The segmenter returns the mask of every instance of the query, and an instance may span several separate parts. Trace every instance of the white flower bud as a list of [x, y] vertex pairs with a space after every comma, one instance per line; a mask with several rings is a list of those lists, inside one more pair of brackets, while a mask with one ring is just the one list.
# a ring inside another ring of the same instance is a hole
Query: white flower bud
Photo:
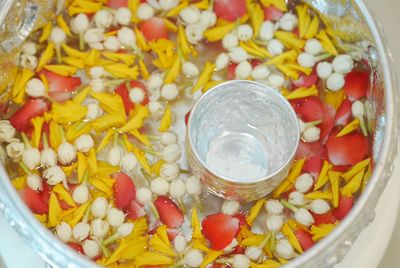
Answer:
[[239, 63], [247, 60], [249, 57], [246, 51], [241, 47], [235, 47], [231, 49], [230, 48], [229, 56], [232, 62], [237, 63]]
[[127, 153], [121, 158], [120, 165], [122, 170], [126, 172], [129, 172], [135, 169], [136, 168], [138, 163], [136, 158], [134, 154], [132, 153]]
[[156, 90], [161, 88], [161, 87], [163, 83], [162, 75], [155, 73], [153, 73], [149, 78], [147, 82], [147, 86], [150, 91]]
[[97, 11], [94, 17], [94, 21], [97, 27], [100, 28], [106, 28], [110, 27], [113, 21], [113, 17], [112, 13], [105, 9], [104, 9]]
[[349, 55], [343, 54], [345, 55], [337, 55], [332, 62], [332, 66], [334, 71], [337, 73], [342, 74], [346, 74], [350, 72], [353, 68], [353, 60], [351, 56]]
[[310, 126], [312, 127], [308, 127], [303, 131], [302, 136], [303, 140], [308, 143], [310, 143], [318, 141], [320, 138], [320, 128], [319, 128], [315, 126]]
[[106, 72], [102, 66], [95, 66], [91, 68], [90, 69], [90, 76], [92, 79], [101, 78], [105, 76], [106, 74]]
[[46, 90], [45, 86], [41, 80], [36, 78], [33, 78], [27, 82], [25, 92], [26, 90], [27, 95], [28, 95], [34, 98], [46, 96]]
[[215, 62], [215, 67], [217, 71], [221, 70], [227, 67], [229, 63], [230, 59], [229, 60], [229, 55], [225, 53], [220, 53], [216, 59]]
[[277, 215], [281, 215], [283, 212], [284, 208], [280, 201], [275, 199], [270, 199], [266, 201], [265, 206], [265, 210], [266, 210], [268, 214]]
[[21, 160], [21, 156], [22, 156], [25, 149], [25, 147], [23, 143], [18, 141], [14, 142], [12, 142], [7, 145], [6, 148], [7, 155], [15, 162], [19, 162]]
[[120, 210], [115, 208], [112, 208], [108, 211], [106, 219], [111, 226], [115, 228], [124, 223], [125, 217], [124, 213]]
[[216, 14], [213, 11], [209, 10], [205, 10], [201, 12], [200, 17], [200, 23], [206, 27], [207, 28], [214, 26], [216, 24], [217, 18]]
[[245, 251], [245, 255], [251, 260], [253, 261], [257, 261], [262, 255], [262, 253], [263, 253], [261, 248], [256, 246], [249, 246], [251, 247], [247, 247]]
[[161, 103], [157, 101], [150, 101], [148, 105], [149, 110], [151, 115], [155, 118], [157, 118], [161, 117], [164, 113], [165, 110]]
[[342, 89], [345, 84], [345, 80], [343, 75], [339, 73], [332, 73], [327, 79], [326, 84], [327, 88], [332, 91], [337, 91], [341, 89]]
[[239, 40], [243, 41], [247, 41], [251, 39], [253, 35], [253, 31], [252, 27], [248, 24], [242, 24], [244, 25], [239, 25], [237, 29], [237, 36]]
[[195, 23], [197, 24], [192, 24], [188, 25], [185, 29], [185, 33], [188, 40], [191, 44], [196, 44], [203, 39], [203, 34], [205, 30], [205, 26], [200, 23]]
[[100, 248], [99, 244], [96, 241], [88, 239], [82, 243], [82, 247], [85, 255], [89, 257], [89, 258], [93, 258], [99, 255], [100, 253]]
[[238, 201], [234, 200], [225, 200], [222, 205], [221, 211], [223, 214], [230, 215], [234, 215], [238, 213], [240, 207], [240, 203]]
[[94, 44], [102, 42], [105, 39], [104, 34], [104, 29], [102, 28], [92, 28], [88, 30], [87, 30], [84, 35], [84, 41], [89, 44]]
[[93, 91], [96, 92], [104, 92], [106, 89], [106, 87], [103, 79], [99, 78], [97, 78], [92, 80], [91, 80], [89, 85], [90, 85]]
[[92, 204], [90, 210], [93, 216], [97, 218], [104, 218], [106, 215], [108, 207], [108, 203], [106, 199], [103, 197], [99, 197], [95, 199]]
[[56, 226], [56, 234], [58, 238], [62, 241], [66, 243], [71, 239], [72, 232], [71, 228], [69, 224], [65, 222], [62, 222]]
[[352, 114], [354, 118], [362, 118], [364, 115], [364, 105], [361, 101], [357, 100], [352, 103], [351, 111], [352, 109]]
[[183, 235], [177, 235], [174, 240], [174, 247], [177, 253], [182, 254], [183, 254], [187, 247], [187, 241]]
[[238, 242], [236, 238], [234, 238], [229, 245], [224, 248], [223, 250], [225, 253], [229, 253], [233, 251], [238, 245]]
[[256, 80], [260, 80], [264, 79], [268, 77], [270, 73], [270, 71], [267, 66], [262, 65], [258, 65], [253, 69], [251, 73], [251, 77]]
[[50, 185], [55, 185], [66, 180], [66, 176], [63, 170], [60, 166], [54, 166], [50, 167], [43, 172], [43, 177], [48, 181], [46, 182]]
[[288, 202], [293, 205], [297, 206], [301, 206], [305, 205], [307, 201], [306, 200], [303, 194], [297, 191], [294, 191], [290, 193], [288, 197]]
[[238, 46], [239, 42], [239, 41], [236, 35], [232, 33], [227, 33], [222, 40], [223, 49], [224, 47], [227, 50], [229, 50]]
[[175, 83], [171, 83], [169, 84], [165, 84], [161, 89], [161, 95], [164, 99], [169, 100], [173, 100], [177, 98], [179, 94], [179, 91]]
[[185, 61], [182, 65], [182, 71], [186, 76], [193, 77], [197, 77], [199, 74], [199, 70], [197, 66], [191, 62], [187, 61]]
[[152, 192], [158, 195], [164, 195], [168, 193], [169, 189], [169, 182], [164, 179], [160, 177], [158, 177], [151, 181], [150, 186]]
[[90, 225], [86, 223], [80, 222], [76, 224], [72, 230], [72, 235], [74, 239], [80, 242], [86, 239], [89, 235], [90, 229]]
[[106, 49], [114, 52], [119, 50], [121, 47], [121, 45], [117, 37], [113, 36], [110, 36], [106, 38], [104, 42], [104, 48]]
[[37, 57], [36, 57], [33, 55], [23, 54], [21, 55], [20, 66], [24, 68], [32, 69], [32, 70], [36, 68], [38, 63]]
[[261, 24], [261, 26], [259, 36], [261, 40], [269, 40], [273, 39], [275, 31], [275, 26], [273, 22], [269, 20], [265, 21]]
[[107, 221], [97, 218], [98, 219], [94, 219], [91, 223], [91, 226], [90, 231], [92, 235], [98, 238], [102, 238], [106, 236], [109, 230], [109, 224]]
[[108, 152], [107, 159], [107, 161], [110, 165], [114, 166], [118, 166], [120, 165], [121, 155], [121, 151], [119, 147], [117, 146], [112, 146]]
[[312, 201], [309, 206], [311, 211], [316, 214], [323, 214], [327, 213], [330, 209], [328, 202], [322, 199], [316, 199]]
[[312, 225], [314, 223], [314, 219], [311, 214], [307, 209], [303, 208], [298, 208], [294, 213], [294, 217], [297, 222], [303, 225], [308, 226]]
[[252, 71], [252, 65], [247, 61], [242, 61], [236, 66], [235, 71], [235, 77], [239, 79], [247, 79], [250, 75]]
[[295, 255], [294, 249], [293, 248], [290, 243], [287, 239], [280, 239], [277, 244], [275, 248], [275, 253], [276, 253], [278, 257], [280, 257], [284, 259], [290, 259], [294, 257]]
[[90, 198], [90, 193], [88, 188], [86, 184], [80, 184], [73, 190], [72, 197], [75, 203], [76, 202], [78, 204], [83, 204], [87, 202]]
[[83, 134], [74, 141], [74, 144], [77, 150], [84, 153], [88, 153], [91, 148], [93, 148], [94, 144], [94, 141], [92, 137], [88, 134]]
[[297, 58], [297, 61], [299, 65], [303, 67], [310, 68], [314, 66], [315, 64], [315, 58], [313, 54], [308, 53], [304, 52], [305, 53], [300, 53]]
[[199, 267], [202, 263], [204, 258], [202, 253], [200, 250], [196, 249], [189, 249], [184, 256], [184, 262], [187, 266], [192, 267]]
[[35, 169], [38, 165], [40, 162], [40, 152], [35, 148], [28, 148], [22, 152], [22, 160], [25, 165], [31, 170]]
[[314, 180], [312, 176], [308, 173], [304, 173], [297, 177], [295, 184], [295, 188], [298, 192], [303, 193], [305, 193], [309, 191], [313, 185], [314, 184]]
[[183, 21], [186, 24], [193, 24], [197, 23], [200, 19], [200, 12], [198, 8], [194, 6], [190, 6], [186, 7], [180, 11], [179, 16]]
[[318, 63], [317, 68], [317, 74], [320, 79], [327, 79], [332, 73], [332, 65], [328, 62], [324, 62], [326, 61]]
[[132, 223], [124, 223], [122, 224], [118, 227], [117, 232], [118, 233], [120, 237], [125, 237], [131, 234], [133, 230], [134, 226], [134, 224]]
[[103, 113], [98, 103], [94, 102], [93, 103], [89, 103], [87, 106], [87, 111], [86, 118], [92, 120], [94, 120], [102, 115]]
[[183, 180], [179, 179], [176, 179], [172, 181], [169, 188], [170, 196], [178, 200], [184, 196], [186, 192], [185, 183]]
[[285, 82], [285, 78], [280, 74], [276, 73], [272, 73], [274, 74], [269, 75], [267, 79], [268, 83], [272, 88], [277, 89], [278, 89], [283, 86]]
[[177, 143], [177, 137], [175, 133], [171, 132], [163, 132], [160, 137], [160, 141], [162, 145], [166, 146], [168, 145]]
[[272, 215], [268, 217], [266, 221], [266, 226], [268, 230], [272, 232], [276, 232], [280, 231], [283, 225], [283, 217], [280, 215]]
[[321, 42], [317, 39], [313, 38], [307, 40], [304, 49], [304, 51], [308, 53], [313, 55], [317, 55], [321, 53], [323, 49]]
[[8, 143], [12, 141], [16, 131], [14, 127], [11, 125], [10, 121], [6, 120], [0, 120], [0, 142], [6, 142]]
[[139, 19], [143, 20], [147, 20], [153, 17], [155, 12], [154, 8], [148, 4], [146, 3], [141, 3], [138, 7], [137, 11], [137, 15]]
[[32, 42], [25, 42], [21, 49], [22, 53], [24, 53], [30, 55], [35, 55], [37, 51], [36, 44]]
[[142, 103], [145, 98], [145, 94], [142, 89], [138, 87], [133, 87], [129, 92], [129, 99], [134, 103]]
[[202, 189], [202, 185], [199, 177], [195, 176], [191, 176], [187, 178], [185, 182], [186, 182], [186, 190], [188, 194], [193, 195], [198, 195], [201, 193]]
[[126, 7], [121, 7], [119, 8], [118, 8], [115, 14], [115, 16], [116, 22], [120, 24], [121, 25], [127, 25], [130, 23], [131, 17], [132, 15], [130, 10]]
[[305, 123], [299, 118], [298, 117], [299, 129], [301, 134], [305, 131], [307, 127]]
[[41, 159], [40, 161], [42, 166], [47, 167], [51, 167], [56, 165], [57, 163], [57, 156], [53, 149], [49, 148], [45, 149], [44, 148], [41, 152]]
[[160, 8], [161, 9], [166, 11], [171, 9], [175, 7], [179, 4], [179, 0], [159, 0], [159, 4]]
[[70, 25], [71, 27], [71, 31], [76, 34], [83, 34], [89, 27], [89, 20], [86, 14], [82, 13], [79, 13], [78, 15], [71, 19]]
[[180, 145], [178, 144], [170, 144], [165, 147], [161, 153], [162, 155], [162, 159], [167, 162], [175, 162], [180, 159], [182, 151]]
[[180, 172], [180, 169], [178, 164], [176, 163], [164, 163], [161, 168], [160, 171], [160, 176], [164, 179], [168, 181], [171, 181], [175, 179], [179, 176]]
[[283, 53], [284, 47], [282, 43], [277, 39], [271, 39], [268, 43], [267, 48], [268, 52], [273, 56], [275, 56], [279, 55]]
[[66, 165], [73, 161], [75, 159], [76, 155], [76, 151], [75, 147], [71, 144], [67, 142], [63, 142], [63, 143], [59, 145], [57, 152], [58, 156], [58, 160], [64, 165]]
[[136, 38], [135, 34], [133, 30], [127, 27], [122, 27], [119, 31], [118, 29], [117, 35], [118, 39], [123, 46], [127, 48], [133, 47], [136, 42]]
[[241, 254], [235, 254], [233, 257], [232, 263], [232, 267], [235, 268], [246, 268], [250, 267], [250, 262], [249, 258], [245, 255]]
[[151, 202], [152, 202], [153, 197], [152, 192], [147, 188], [143, 187], [138, 189], [137, 189], [136, 193], [136, 197], [138, 201], [139, 202], [143, 205], [145, 205]]
[[67, 37], [66, 34], [61, 28], [57, 27], [53, 27], [50, 34], [50, 41], [54, 43], [56, 45], [54, 46], [59, 46], [64, 43]]
[[298, 22], [296, 16], [290, 13], [285, 13], [279, 20], [279, 27], [285, 31], [293, 31], [296, 27]]
[[28, 187], [35, 191], [41, 191], [43, 188], [43, 183], [42, 179], [39, 175], [35, 174], [32, 173], [27, 176], [26, 181]]

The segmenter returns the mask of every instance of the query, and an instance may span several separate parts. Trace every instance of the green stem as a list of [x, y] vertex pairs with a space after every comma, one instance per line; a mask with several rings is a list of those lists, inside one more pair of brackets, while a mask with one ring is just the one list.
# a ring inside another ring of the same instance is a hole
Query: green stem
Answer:
[[61, 125], [59, 126], [61, 134], [62, 143], [65, 143], [66, 141], [64, 129]]
[[263, 240], [260, 244], [259, 246], [262, 250], [268, 242], [271, 236], [272, 235], [274, 234], [269, 233], [267, 234], [266, 234], [264, 239]]
[[21, 136], [23, 141], [26, 148], [32, 148], [31, 142], [30, 142], [28, 138], [24, 132], [21, 132]]
[[103, 253], [104, 256], [108, 258], [111, 254], [111, 253], [107, 247], [104, 245], [106, 244], [100, 243], [101, 249]]
[[154, 156], [160, 156], [160, 153], [153, 150], [147, 148], [143, 148], [143, 150], [144, 152]]
[[180, 169], [180, 173], [189, 175], [190, 173], [190, 171], [184, 169]]
[[209, 5], [208, 10], [211, 11], [214, 9], [214, 0], [210, 0], [209, 3]]
[[324, 53], [322, 54], [321, 54], [317, 56], [314, 57], [316, 63], [317, 62], [322, 61], [331, 57], [333, 56], [329, 53]]
[[195, 206], [197, 206], [199, 208], [200, 212], [204, 212], [204, 208], [199, 196], [200, 195], [193, 195], [193, 197], [195, 201]]
[[31, 174], [31, 172], [27, 166], [22, 162], [19, 162], [20, 167], [21, 167], [26, 174], [29, 175]]
[[84, 40], [84, 36], [83, 38], [84, 33], [80, 33], [79, 36], [79, 48], [82, 52], [83, 51], [85, 47]]
[[116, 131], [114, 134], [113, 141], [113, 145], [116, 146], [118, 145], [119, 135], [120, 134]]
[[159, 214], [155, 206], [152, 202], [150, 202], [147, 204], [151, 210], [153, 214], [156, 219], [159, 219]]
[[87, 168], [84, 172], [81, 184], [86, 184], [88, 180], [89, 176], [89, 171]]
[[178, 204], [184, 214], [186, 214], [186, 208], [184, 204], [182, 199], [181, 198], [177, 199], [178, 203]]
[[291, 204], [287, 201], [283, 199], [280, 200], [280, 201], [284, 207], [288, 208], [289, 209], [293, 212], [296, 212], [298, 210], [296, 206], [295, 208], [295, 206]]
[[272, 251], [275, 249], [276, 244], [276, 240], [275, 233], [272, 233], [271, 238], [269, 241], [270, 241], [270, 247]]
[[160, 139], [159, 136], [155, 135], [145, 135], [151, 140], [159, 140]]
[[112, 243], [119, 238], [120, 238], [120, 236], [117, 232], [115, 233], [114, 234], [110, 236], [102, 242], [102, 245], [106, 246], [107, 245], [111, 243]]
[[366, 136], [368, 136], [368, 131], [366, 126], [365, 121], [363, 116], [359, 117], [357, 117], [359, 121], [361, 130], [363, 135]]
[[112, 79], [114, 80], [109, 80], [105, 82], [106, 87], [112, 87], [117, 86], [126, 81], [124, 80], [126, 79]]
[[142, 167], [140, 170], [145, 179], [149, 182], [152, 181], [153, 178], [152, 178], [150, 174], [148, 174]]
[[45, 149], [48, 149], [49, 147], [47, 136], [46, 132], [43, 132], [42, 137], [43, 145]]
[[62, 62], [62, 57], [61, 50], [60, 46], [56, 46], [55, 50], [56, 49], [57, 60], [58, 64], [61, 64]]
[[86, 210], [82, 219], [83, 224], [84, 223], [87, 223], [89, 216], [91, 205], [89, 205]]
[[317, 121], [313, 121], [304, 123], [305, 127], [308, 128], [306, 127], [316, 126], [322, 123], [324, 121], [322, 120], [315, 120]]
[[173, 268], [183, 267], [185, 263], [184, 259], [179, 260], [177, 263], [175, 263], [170, 267]]

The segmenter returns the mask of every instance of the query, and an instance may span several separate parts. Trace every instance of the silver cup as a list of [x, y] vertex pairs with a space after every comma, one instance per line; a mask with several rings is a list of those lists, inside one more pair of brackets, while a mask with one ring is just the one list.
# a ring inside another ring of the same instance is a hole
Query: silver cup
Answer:
[[289, 102], [276, 90], [255, 82], [240, 80], [235, 80], [220, 84], [211, 89], [200, 98], [192, 110], [189, 118], [186, 139], [187, 156], [188, 162], [193, 172], [201, 177], [204, 184], [208, 187], [210, 192], [222, 197], [242, 201], [250, 201], [258, 199], [266, 195], [276, 188], [287, 175], [291, 163], [294, 158], [300, 139], [299, 127], [296, 115]]

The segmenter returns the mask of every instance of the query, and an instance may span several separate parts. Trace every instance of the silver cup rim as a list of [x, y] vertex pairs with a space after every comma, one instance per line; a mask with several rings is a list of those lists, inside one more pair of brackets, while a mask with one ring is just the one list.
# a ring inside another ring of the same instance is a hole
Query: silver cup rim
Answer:
[[[296, 113], [291, 105], [287, 99], [281, 94], [276, 90], [270, 87], [260, 83], [254, 81], [246, 80], [231, 80], [218, 84], [211, 88], [198, 99], [191, 110], [189, 116], [187, 126], [187, 136], [189, 143], [190, 148], [192, 152], [196, 158], [204, 168], [214, 176], [218, 177], [226, 181], [237, 184], [242, 185], [248, 185], [265, 181], [275, 176], [284, 170], [293, 160], [297, 152], [300, 141], [300, 128]], [[266, 176], [259, 178], [255, 180], [245, 182], [231, 179], [227, 177], [220, 174], [217, 174], [207, 166], [198, 154], [196, 148], [193, 143], [190, 133], [191, 133], [191, 123], [193, 115], [200, 103], [213, 91], [217, 90], [227, 84], [231, 84], [233, 83], [243, 83], [248, 84], [251, 86], [256, 86], [261, 87], [272, 92], [288, 107], [291, 115], [295, 118], [296, 132], [296, 141], [292, 151], [290, 155], [286, 160], [280, 167], [272, 173]]]

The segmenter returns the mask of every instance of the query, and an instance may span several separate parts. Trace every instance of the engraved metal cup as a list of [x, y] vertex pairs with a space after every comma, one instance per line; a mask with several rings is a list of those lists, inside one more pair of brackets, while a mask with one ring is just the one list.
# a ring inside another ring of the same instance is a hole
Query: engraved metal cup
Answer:
[[186, 141], [188, 163], [193, 171], [200, 176], [210, 192], [223, 197], [243, 201], [250, 201], [258, 199], [270, 193], [287, 176], [289, 167], [295, 155], [299, 142], [299, 129], [297, 117], [289, 102], [275, 90], [255, 82], [240, 80], [234, 80], [216, 86], [201, 97], [192, 110], [188, 122]]

